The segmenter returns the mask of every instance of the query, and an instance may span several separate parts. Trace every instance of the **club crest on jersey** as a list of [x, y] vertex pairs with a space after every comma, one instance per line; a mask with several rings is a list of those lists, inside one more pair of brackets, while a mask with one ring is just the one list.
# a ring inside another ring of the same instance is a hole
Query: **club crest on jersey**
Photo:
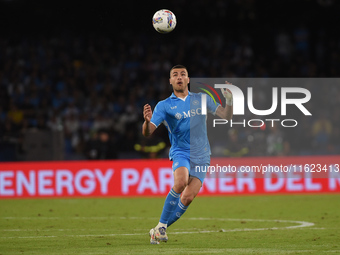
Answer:
[[199, 101], [197, 100], [195, 100], [191, 103], [194, 105], [198, 105], [199, 103]]
[[176, 113], [175, 115], [176, 119], [180, 120], [182, 117], [183, 116], [179, 113]]

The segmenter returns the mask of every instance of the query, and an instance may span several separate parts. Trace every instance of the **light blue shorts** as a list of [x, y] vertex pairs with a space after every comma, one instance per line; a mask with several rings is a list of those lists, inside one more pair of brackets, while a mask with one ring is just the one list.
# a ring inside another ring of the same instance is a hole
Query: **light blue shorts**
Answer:
[[202, 185], [206, 175], [206, 171], [202, 171], [202, 169], [206, 169], [210, 164], [210, 155], [199, 158], [192, 158], [190, 161], [190, 158], [186, 156], [182, 155], [181, 156], [177, 156], [173, 158], [173, 162], [172, 167], [173, 171], [180, 167], [185, 167], [187, 168], [189, 172], [189, 176], [197, 178], [201, 181]]

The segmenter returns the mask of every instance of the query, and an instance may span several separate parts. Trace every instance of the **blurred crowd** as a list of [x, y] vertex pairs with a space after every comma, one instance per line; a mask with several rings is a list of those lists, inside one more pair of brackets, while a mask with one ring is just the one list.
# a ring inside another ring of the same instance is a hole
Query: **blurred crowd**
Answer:
[[[56, 34], [0, 38], [0, 161], [20, 160], [19, 155], [25, 155], [22, 143], [26, 130], [46, 130], [64, 132], [64, 160], [167, 157], [169, 143], [166, 129], [162, 126], [151, 139], [144, 139], [141, 134], [141, 127], [143, 120], [143, 105], [147, 103], [154, 107], [158, 101], [167, 98], [173, 91], [168, 81], [170, 67], [176, 64], [186, 65], [191, 77], [336, 77], [340, 76], [340, 39], [329, 35], [322, 27], [312, 30], [307, 23], [296, 23], [293, 27], [273, 29], [265, 38], [257, 40], [251, 32], [247, 31], [233, 35], [212, 30], [210, 34], [194, 34], [179, 32], [170, 40], [169, 34], [162, 37], [154, 31], [150, 33], [123, 31], [118, 35], [92, 32], [79, 34], [66, 31]], [[336, 154], [340, 154], [340, 89], [336, 87], [322, 89], [314, 86], [310, 88], [312, 96], [319, 93], [323, 95], [322, 99], [309, 102], [309, 107], [314, 110], [315, 114], [296, 128], [292, 129], [283, 129], [279, 126], [272, 128], [243, 129], [233, 128], [228, 129], [226, 149], [222, 151], [217, 148], [212, 148], [218, 155], [235, 157], [250, 156]], [[245, 7], [240, 10], [238, 17], [245, 26], [247, 22], [259, 23], [255, 12]], [[217, 20], [226, 13], [216, 13]]]

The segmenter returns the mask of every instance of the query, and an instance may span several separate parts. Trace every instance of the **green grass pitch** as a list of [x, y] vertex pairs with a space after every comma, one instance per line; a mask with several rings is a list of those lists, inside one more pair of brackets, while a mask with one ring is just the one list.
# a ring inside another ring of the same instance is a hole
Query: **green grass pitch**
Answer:
[[92, 198], [70, 199], [34, 199], [0, 200], [0, 255], [11, 254], [329, 254], [340, 253], [340, 194], [333, 195], [283, 195], [204, 197], [197, 197], [182, 218], [168, 229], [169, 242], [150, 246], [148, 233], [149, 229], [157, 224], [165, 198]]

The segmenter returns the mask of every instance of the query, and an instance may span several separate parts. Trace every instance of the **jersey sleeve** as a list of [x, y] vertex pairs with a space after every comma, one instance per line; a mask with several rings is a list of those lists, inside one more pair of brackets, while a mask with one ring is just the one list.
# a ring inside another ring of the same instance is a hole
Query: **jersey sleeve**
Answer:
[[216, 111], [218, 107], [219, 106], [221, 105], [219, 103], [215, 104], [215, 103], [211, 97], [209, 96], [207, 96], [207, 106], [208, 112], [212, 113], [214, 116], [216, 113]]
[[164, 105], [162, 101], [158, 103], [157, 104], [153, 112], [153, 114], [150, 122], [154, 124], [157, 128], [165, 119], [165, 114]]

